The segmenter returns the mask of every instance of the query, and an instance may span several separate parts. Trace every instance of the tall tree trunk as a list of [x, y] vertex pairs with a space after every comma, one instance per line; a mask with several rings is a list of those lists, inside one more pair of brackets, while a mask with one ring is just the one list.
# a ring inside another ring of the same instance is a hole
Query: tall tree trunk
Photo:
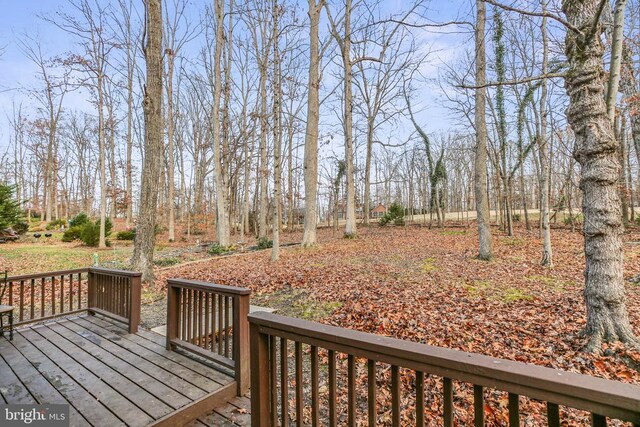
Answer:
[[[541, 173], [541, 224], [543, 236], [543, 246], [541, 264], [544, 266], [552, 266], [553, 262], [549, 218], [549, 191], [550, 171], [549, 160], [550, 158], [547, 137], [547, 114], [546, 110], [547, 94], [547, 80], [543, 79], [541, 83], [540, 114], [540, 130], [538, 138]], [[548, 63], [548, 37], [546, 27], [546, 17], [543, 17], [541, 27], [543, 46], [543, 56], [542, 71], [543, 75], [547, 73]], [[546, 0], [542, 0], [542, 9], [546, 12]]]
[[220, 104], [222, 88], [221, 81], [221, 72], [222, 48], [224, 41], [224, 0], [215, 0], [216, 30], [216, 41], [214, 49], [214, 86], [212, 116], [212, 125], [214, 160], [214, 166], [215, 172], [214, 176], [216, 192], [216, 229], [218, 244], [224, 247], [228, 247], [230, 243], [229, 207], [228, 202], [228, 190], [225, 178], [223, 161], [222, 156], [222, 145], [220, 127]]
[[490, 226], [490, 216], [487, 191], [487, 133], [485, 111], [486, 105], [486, 90], [484, 86], [486, 82], [485, 28], [486, 20], [486, 3], [482, 0], [476, 0], [477, 15], [475, 32], [476, 54], [476, 77], [475, 110], [475, 121], [476, 141], [474, 165], [475, 169], [474, 173], [476, 206], [479, 240], [479, 249], [478, 258], [484, 260], [490, 260], [493, 256]]
[[158, 196], [157, 184], [161, 173], [163, 150], [163, 133], [162, 112], [163, 96], [162, 83], [163, 77], [162, 30], [162, 0], [148, 0], [146, 10], [146, 46], [144, 51], [146, 63], [146, 83], [143, 101], [144, 118], [145, 122], [144, 155], [144, 160], [142, 172], [142, 182], [138, 218], [132, 263], [135, 268], [142, 272], [142, 280], [153, 282], [153, 260], [155, 240], [155, 231]]
[[274, 153], [274, 204], [272, 241], [271, 261], [274, 262], [278, 261], [280, 252], [281, 203], [281, 153], [282, 139], [281, 116], [281, 77], [279, 45], [278, 34], [279, 30], [278, 23], [279, 9], [278, 0], [273, 0], [273, 86], [273, 131]]
[[99, 248], [106, 248], [106, 194], [107, 190], [106, 181], [106, 159], [104, 111], [103, 74], [102, 76], [102, 71], [98, 71], [98, 75], [96, 80], [97, 84], [98, 104], [98, 134], [99, 156], [100, 193], [100, 216], [99, 239]]
[[173, 80], [175, 57], [175, 52], [168, 48], [167, 61], [167, 86], [166, 90], [167, 98], [167, 171], [168, 197], [168, 238], [171, 243], [175, 240], [175, 205], [174, 201], [175, 195], [175, 182], [174, 135], [173, 93]]
[[351, 18], [352, 0], [346, 0], [344, 21], [344, 29], [345, 33], [342, 45], [342, 57], [344, 69], [344, 124], [345, 146], [346, 176], [347, 185], [346, 192], [346, 215], [345, 236], [350, 238], [357, 236], [356, 221], [355, 196], [354, 149], [353, 148], [353, 113], [352, 78], [351, 45]]
[[308, 14], [310, 18], [310, 30], [309, 35], [310, 43], [308, 85], [307, 116], [305, 138], [304, 163], [305, 205], [304, 228], [302, 242], [303, 247], [314, 246], [317, 242], [316, 232], [317, 226], [317, 196], [318, 174], [318, 135], [319, 113], [319, 42], [318, 38], [320, 13], [325, 0], [309, 0], [309, 7]]
[[627, 314], [623, 273], [623, 262], [621, 206], [617, 185], [620, 167], [616, 152], [618, 147], [607, 112], [604, 95], [604, 73], [603, 66], [604, 48], [600, 39], [601, 28], [597, 21], [600, 0], [583, 0], [563, 3], [563, 11], [568, 21], [573, 23], [582, 33], [567, 30], [566, 41], [566, 52], [569, 68], [565, 78], [565, 84], [570, 103], [567, 112], [568, 120], [574, 131], [577, 148], [574, 155], [581, 166], [580, 186], [583, 192], [583, 204], [586, 266], [584, 292], [587, 310], [587, 322], [585, 331], [589, 339], [587, 350], [600, 351], [602, 342], [618, 340], [637, 345], [638, 341], [634, 335]]
[[364, 191], [364, 207], [363, 212], [364, 216], [363, 220], [365, 225], [369, 225], [370, 209], [370, 194], [371, 180], [370, 176], [371, 172], [371, 163], [373, 150], [374, 128], [374, 119], [371, 115], [367, 120], [367, 143], [365, 164]]

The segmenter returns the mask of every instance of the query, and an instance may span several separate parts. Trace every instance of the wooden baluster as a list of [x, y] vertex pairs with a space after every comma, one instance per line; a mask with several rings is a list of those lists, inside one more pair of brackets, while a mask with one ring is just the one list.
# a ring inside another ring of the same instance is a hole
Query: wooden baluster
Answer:
[[193, 328], [193, 304], [192, 306], [193, 290], [191, 289], [187, 289], [187, 334], [185, 338], [188, 343], [192, 342], [193, 332], [192, 334]]
[[277, 411], [278, 407], [277, 374], [277, 366], [276, 337], [270, 335], [269, 339], [270, 363], [269, 371], [270, 377], [270, 396], [271, 408], [270, 412], [271, 416], [271, 425], [276, 427], [278, 417]]
[[399, 367], [392, 364], [391, 369], [391, 383], [392, 405], [392, 425], [395, 427], [400, 427], [400, 409], [401, 393], [399, 371]]
[[475, 427], [484, 427], [484, 391], [483, 387], [478, 385], [474, 385], [474, 423]]
[[221, 354], [228, 358], [228, 311], [227, 296], [222, 296], [222, 307], [223, 315], [222, 330], [223, 340], [223, 349]]
[[35, 318], [35, 280], [31, 278], [30, 283], [30, 318], [33, 319]]
[[377, 375], [376, 362], [373, 360], [368, 360], [368, 423], [369, 427], [375, 427], [377, 423], [377, 407], [376, 403], [377, 387]]
[[40, 282], [41, 300], [41, 316], [39, 317], [45, 317], [45, 278], [42, 278]]
[[205, 295], [204, 308], [205, 320], [204, 318], [205, 326], [205, 337], [204, 342], [202, 347], [205, 349], [209, 348], [210, 321], [210, 310], [209, 303], [210, 293], [206, 291]]
[[547, 405], [547, 415], [548, 423], [549, 427], [560, 427], [559, 406], [555, 404], [548, 402]]
[[296, 386], [296, 426], [302, 426], [303, 420], [304, 419], [303, 414], [304, 407], [303, 394], [303, 363], [302, 344], [299, 342], [295, 342], [295, 372], [296, 380], [295, 379]]
[[319, 399], [320, 401], [319, 392], [319, 377], [318, 354], [318, 349], [315, 345], [310, 347], [311, 365], [311, 397], [312, 419], [312, 427], [316, 427], [319, 426], [320, 422]]
[[19, 305], [19, 321], [23, 322], [24, 318], [24, 281], [22, 281], [21, 280], [19, 290], [20, 288]]
[[55, 276], [50, 278], [51, 280], [51, 284], [52, 290], [51, 295], [51, 299], [52, 315], [56, 315], [56, 281]]
[[424, 417], [425, 413], [425, 397], [424, 376], [423, 372], [418, 371], [416, 374], [416, 427], [424, 427], [425, 423]]
[[218, 354], [223, 356], [223, 327], [224, 329], [223, 322], [224, 313], [223, 308], [223, 296], [218, 294]]
[[13, 283], [11, 280], [9, 283], [9, 290], [8, 301], [8, 305], [13, 306], [13, 295], [14, 291], [13, 287]]
[[195, 309], [196, 315], [195, 313], [196, 327], [196, 336], [193, 344], [200, 346], [202, 333], [202, 327], [201, 323], [202, 315], [202, 292], [196, 289], [195, 293], [196, 303]]
[[78, 310], [80, 310], [82, 306], [82, 273], [79, 273], [78, 276], [78, 291], [77, 306]]
[[443, 398], [444, 402], [443, 406], [444, 418], [444, 427], [453, 427], [453, 387], [452, 380], [448, 378], [443, 378]]
[[200, 291], [199, 294], [199, 307], [198, 305], [199, 315], [198, 319], [199, 329], [198, 333], [199, 337], [198, 346], [204, 346], [205, 331], [204, 316], [205, 318], [204, 307], [204, 302], [206, 291]]
[[69, 305], [68, 309], [69, 311], [73, 311], [73, 296], [74, 292], [73, 279], [73, 274], [70, 274], [69, 277]]
[[199, 315], [198, 310], [198, 301], [199, 291], [194, 289], [193, 292], [193, 305], [192, 309], [193, 317], [193, 324], [191, 344], [196, 344], [198, 339], [198, 325], [199, 321], [198, 316]]
[[347, 369], [348, 377], [348, 425], [351, 427], [355, 427], [356, 423], [356, 374], [355, 357], [352, 355], [348, 355], [348, 365]]
[[64, 275], [61, 275], [60, 278], [60, 313], [62, 313], [65, 311], [64, 308]]
[[509, 427], [520, 427], [519, 404], [519, 395], [517, 394], [509, 393], [508, 399], [509, 417]]
[[282, 427], [287, 427], [289, 424], [289, 394], [288, 387], [289, 389], [288, 358], [288, 353], [287, 340], [284, 338], [280, 338], [280, 352], [281, 356], [280, 359], [281, 383], [280, 381], [281, 389], [280, 393], [282, 401], [281, 424]]
[[180, 339], [187, 342], [187, 335], [186, 331], [187, 323], [187, 289], [179, 288], [181, 297], [181, 321], [179, 331], [180, 329]]
[[330, 427], [336, 427], [337, 425], [336, 391], [337, 387], [336, 368], [336, 355], [334, 350], [328, 350], [328, 372], [329, 394], [329, 423]]

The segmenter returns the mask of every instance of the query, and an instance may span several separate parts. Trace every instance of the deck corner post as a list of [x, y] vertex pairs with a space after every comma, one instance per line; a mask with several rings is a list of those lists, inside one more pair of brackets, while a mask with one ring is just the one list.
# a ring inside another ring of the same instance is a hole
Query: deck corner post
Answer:
[[171, 280], [167, 280], [167, 319], [166, 342], [166, 349], [171, 351], [173, 348], [171, 342], [178, 337], [178, 329], [179, 297], [180, 288], [172, 286]]
[[248, 316], [250, 309], [250, 294], [245, 295], [239, 295], [233, 299], [233, 323], [234, 327], [233, 340], [233, 348], [235, 364], [235, 377], [237, 384], [237, 396], [243, 396], [249, 391], [250, 383], [250, 345]]
[[130, 276], [130, 284], [129, 288], [130, 294], [129, 299], [130, 303], [129, 312], [129, 318], [128, 331], [130, 334], [134, 334], [138, 331], [138, 327], [140, 322], [141, 310], [141, 274], [139, 273], [135, 275]]
[[256, 324], [250, 322], [250, 345], [251, 350], [250, 354], [251, 368], [251, 427], [271, 427], [270, 403], [269, 380], [270, 375], [269, 371], [270, 367], [269, 360], [269, 336], [260, 332], [260, 327]]

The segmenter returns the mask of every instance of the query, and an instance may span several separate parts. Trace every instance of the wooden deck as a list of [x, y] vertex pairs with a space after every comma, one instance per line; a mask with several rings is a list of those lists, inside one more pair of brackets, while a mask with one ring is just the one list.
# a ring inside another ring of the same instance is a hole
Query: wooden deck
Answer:
[[[233, 377], [183, 354], [165, 349], [165, 337], [143, 329], [130, 335], [124, 325], [100, 316], [82, 316], [60, 319], [54, 322], [17, 329], [12, 342], [0, 337], [0, 394], [2, 403], [70, 403], [71, 426], [170, 426], [182, 424], [214, 408], [225, 408], [233, 403], [237, 385]], [[224, 425], [216, 423], [214, 413], [203, 417], [193, 425]], [[233, 407], [221, 410], [229, 418], [233, 419]], [[248, 403], [244, 398], [236, 398], [240, 406]], [[244, 415], [240, 409], [236, 415]]]

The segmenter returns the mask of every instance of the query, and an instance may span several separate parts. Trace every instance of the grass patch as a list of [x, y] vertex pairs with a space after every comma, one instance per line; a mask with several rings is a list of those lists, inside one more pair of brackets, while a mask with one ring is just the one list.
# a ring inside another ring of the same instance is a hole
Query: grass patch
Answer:
[[559, 279], [552, 277], [540, 275], [531, 275], [533, 276], [524, 277], [528, 280], [535, 282], [544, 284], [548, 288], [557, 291], [564, 291], [568, 287], [574, 286], [576, 284], [572, 281], [567, 281]]
[[530, 301], [534, 299], [534, 296], [522, 289], [514, 287], [501, 287], [488, 280], [478, 280], [462, 286], [464, 287], [472, 298], [483, 298], [500, 301], [507, 303], [511, 303], [524, 300]]
[[463, 231], [457, 230], [444, 230], [440, 232], [441, 235], [448, 236], [458, 236], [465, 235], [467, 234], [466, 230], [461, 230]]
[[294, 289], [290, 287], [286, 287], [273, 293], [253, 296], [252, 304], [260, 305], [276, 309], [278, 314], [309, 320], [318, 320], [330, 316], [334, 311], [342, 306], [342, 302], [332, 301], [321, 301], [311, 297], [308, 291], [301, 289]]
[[434, 258], [426, 258], [422, 263], [422, 264], [421, 268], [424, 273], [430, 273], [435, 271], [439, 268], [435, 265], [436, 259]]
[[507, 303], [517, 302], [523, 300], [529, 301], [534, 299], [534, 297], [521, 289], [517, 288], [508, 288], [501, 291], [500, 299]]
[[507, 246], [514, 247], [519, 247], [524, 245], [525, 244], [525, 240], [521, 238], [511, 237], [507, 237], [503, 239], [503, 243]]
[[167, 267], [175, 265], [180, 263], [180, 259], [173, 257], [170, 257], [166, 258], [154, 259], [154, 265], [160, 267]]

